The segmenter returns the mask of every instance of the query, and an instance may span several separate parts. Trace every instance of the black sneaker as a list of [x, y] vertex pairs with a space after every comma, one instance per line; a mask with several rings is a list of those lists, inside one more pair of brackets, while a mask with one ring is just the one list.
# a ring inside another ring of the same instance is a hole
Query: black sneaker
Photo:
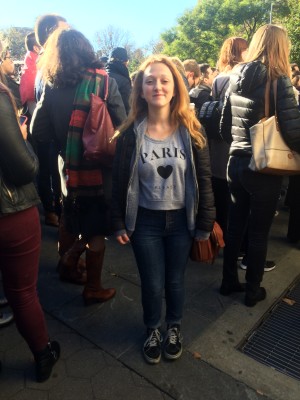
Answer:
[[145, 342], [143, 346], [143, 354], [147, 362], [151, 364], [156, 364], [160, 362], [161, 356], [161, 348], [162, 336], [159, 329], [148, 329], [147, 333], [148, 337]]
[[180, 333], [180, 326], [178, 325], [175, 325], [168, 327], [167, 335], [164, 346], [164, 355], [166, 359], [173, 360], [177, 359], [181, 356], [182, 352], [182, 337]]
[[[276, 267], [276, 266], [275, 262], [270, 260], [266, 260], [264, 268], [264, 271], [267, 272], [274, 270]], [[248, 269], [247, 268], [247, 265], [245, 261], [243, 260], [240, 264], [240, 268], [244, 270]]]

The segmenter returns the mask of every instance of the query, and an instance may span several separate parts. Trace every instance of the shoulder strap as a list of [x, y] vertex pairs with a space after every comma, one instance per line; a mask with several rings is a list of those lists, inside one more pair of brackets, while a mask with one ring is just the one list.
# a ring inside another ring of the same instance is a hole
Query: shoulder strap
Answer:
[[[107, 101], [108, 93], [108, 85], [109, 77], [107, 73], [105, 71], [101, 70], [96, 70], [96, 91], [95, 93], [97, 96], [102, 98], [105, 103]], [[103, 99], [101, 95], [100, 97], [100, 92], [101, 82], [102, 78], [104, 82], [104, 88]]]
[[108, 93], [108, 85], [109, 77], [107, 74], [104, 78], [104, 99], [103, 99], [105, 103], [107, 101]]
[[216, 96], [216, 100], [220, 100], [220, 97], [223, 92], [223, 91], [225, 87], [228, 82], [229, 78], [229, 76], [227, 80], [226, 78], [225, 81], [223, 84], [221, 89], [219, 93], [218, 94], [217, 85], [217, 81], [216, 79], [215, 90]]
[[275, 116], [277, 113], [277, 109], [276, 111], [277, 107], [276, 104], [277, 100], [276, 102], [277, 98], [277, 80], [276, 78], [273, 82], [273, 86], [274, 100], [275, 112]]
[[[265, 93], [265, 118], [269, 118], [270, 106], [270, 89], [271, 81], [269, 77], [266, 84]], [[276, 102], [275, 103], [276, 105]]]

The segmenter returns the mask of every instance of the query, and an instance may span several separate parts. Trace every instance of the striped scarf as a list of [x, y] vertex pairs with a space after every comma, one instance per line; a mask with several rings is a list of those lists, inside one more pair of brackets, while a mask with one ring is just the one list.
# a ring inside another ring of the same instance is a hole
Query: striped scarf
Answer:
[[82, 139], [83, 130], [90, 108], [90, 93], [104, 93], [104, 81], [103, 76], [108, 76], [104, 70], [96, 69], [87, 69], [80, 84], [78, 85], [75, 96], [73, 106], [68, 132], [66, 150], [66, 158], [65, 162], [66, 168], [68, 196], [76, 197], [77, 196], [98, 196], [103, 194], [102, 179], [101, 169], [97, 166], [93, 166], [82, 157], [84, 152]]

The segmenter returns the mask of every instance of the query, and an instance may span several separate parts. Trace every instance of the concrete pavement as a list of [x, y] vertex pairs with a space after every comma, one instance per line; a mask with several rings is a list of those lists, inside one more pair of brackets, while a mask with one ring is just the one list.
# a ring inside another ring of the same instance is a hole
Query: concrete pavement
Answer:
[[[268, 294], [267, 299], [253, 308], [245, 308], [242, 294], [223, 298], [218, 292], [221, 279], [222, 254], [213, 266], [189, 262], [186, 275], [186, 301], [182, 332], [184, 339], [184, 351], [182, 357], [174, 363], [163, 360], [159, 365], [152, 366], [145, 363], [140, 350], [144, 339], [139, 279], [130, 245], [121, 247], [112, 239], [108, 239], [104, 270], [104, 285], [117, 288], [117, 296], [108, 303], [84, 307], [81, 296], [82, 287], [61, 282], [55, 269], [58, 259], [56, 248], [57, 229], [43, 225], [43, 244], [39, 280], [39, 294], [47, 319], [51, 338], [60, 341], [62, 351], [61, 358], [54, 368], [52, 376], [47, 382], [39, 384], [34, 381], [34, 367], [31, 354], [23, 340], [17, 332], [14, 323], [0, 330], [0, 358], [4, 367], [0, 377], [0, 400], [128, 400], [165, 400], [169, 399], [184, 400], [256, 400], [260, 399], [285, 400], [299, 400], [300, 382], [257, 362], [237, 349], [239, 344], [253, 327], [270, 308], [300, 272], [300, 250], [293, 248], [286, 243], [285, 239], [288, 211], [280, 207], [280, 213], [274, 220], [270, 240], [268, 259], [276, 260], [277, 268], [273, 271], [265, 273], [264, 282]], [[245, 272], [241, 270], [240, 276], [243, 281]]]

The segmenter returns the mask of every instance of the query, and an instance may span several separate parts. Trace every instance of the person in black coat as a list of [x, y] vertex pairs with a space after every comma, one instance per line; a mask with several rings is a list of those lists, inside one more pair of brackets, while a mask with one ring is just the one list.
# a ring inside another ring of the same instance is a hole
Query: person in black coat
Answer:
[[200, 111], [203, 104], [208, 101], [212, 100], [211, 94], [213, 81], [214, 79], [214, 75], [212, 70], [209, 64], [205, 63], [199, 65], [200, 71], [201, 73], [199, 82], [197, 86], [191, 89], [189, 93], [190, 97], [190, 101], [195, 104], [196, 114], [199, 118]]
[[[66, 179], [65, 167], [60, 169], [63, 197], [63, 214], [62, 219], [66, 230], [77, 238], [79, 242], [69, 261], [68, 252], [61, 258], [60, 267], [60, 276], [62, 280], [71, 279], [85, 285], [82, 295], [86, 305], [96, 302], [103, 302], [112, 298], [115, 294], [115, 288], [104, 289], [101, 284], [101, 276], [103, 265], [105, 246], [104, 238], [108, 231], [107, 216], [109, 205], [104, 193], [103, 176], [102, 167], [97, 163], [88, 166], [83, 154], [82, 135], [87, 116], [90, 109], [90, 95], [96, 87], [99, 78], [100, 96], [104, 98], [104, 83], [108, 78], [108, 87], [107, 108], [116, 129], [126, 117], [125, 109], [115, 80], [107, 75], [101, 63], [96, 57], [93, 47], [83, 34], [73, 29], [67, 30], [57, 30], [49, 37], [43, 57], [39, 60], [43, 78], [46, 83], [42, 96], [36, 107], [31, 124], [31, 131], [35, 141], [46, 144], [54, 140], [59, 150], [60, 165], [65, 165], [72, 150], [67, 155], [67, 142], [74, 125], [76, 124], [77, 140], [73, 141], [72, 149], [78, 157], [76, 168], [77, 173], [72, 171], [77, 178], [78, 186], [70, 188], [71, 179]], [[85, 252], [86, 259], [86, 275], [77, 270], [77, 265], [80, 255]], [[80, 97], [82, 93], [86, 95], [84, 102], [80, 102]], [[86, 177], [84, 184], [79, 180]], [[95, 184], [90, 182], [95, 176]]]
[[109, 61], [106, 66], [106, 70], [110, 77], [114, 78], [117, 82], [118, 88], [122, 98], [127, 115], [130, 109], [129, 100], [132, 85], [127, 65], [129, 61], [128, 55], [126, 49], [121, 47], [118, 47], [114, 49], [113, 48]]
[[[268, 77], [272, 80], [277, 79], [276, 113], [283, 138], [292, 150], [300, 153], [300, 114], [296, 101], [290, 77], [289, 50], [289, 40], [286, 30], [279, 26], [269, 24], [261, 27], [253, 36], [245, 62], [238, 65], [234, 68], [230, 77], [230, 84], [225, 98], [221, 122], [221, 135], [230, 145], [227, 177], [231, 197], [227, 238], [226, 246], [224, 251], [223, 278], [220, 293], [225, 295], [246, 290], [245, 303], [247, 307], [255, 306], [257, 302], [266, 299], [266, 289], [261, 287], [267, 251], [268, 235], [275, 213], [282, 184], [282, 176], [264, 174], [250, 170], [249, 165], [252, 154], [252, 149], [249, 129], [264, 117], [264, 95]], [[248, 238], [246, 284], [246, 288], [238, 281], [237, 266], [237, 261], [245, 226], [248, 226]], [[271, 89], [270, 98], [270, 116], [275, 114], [274, 93]]]

